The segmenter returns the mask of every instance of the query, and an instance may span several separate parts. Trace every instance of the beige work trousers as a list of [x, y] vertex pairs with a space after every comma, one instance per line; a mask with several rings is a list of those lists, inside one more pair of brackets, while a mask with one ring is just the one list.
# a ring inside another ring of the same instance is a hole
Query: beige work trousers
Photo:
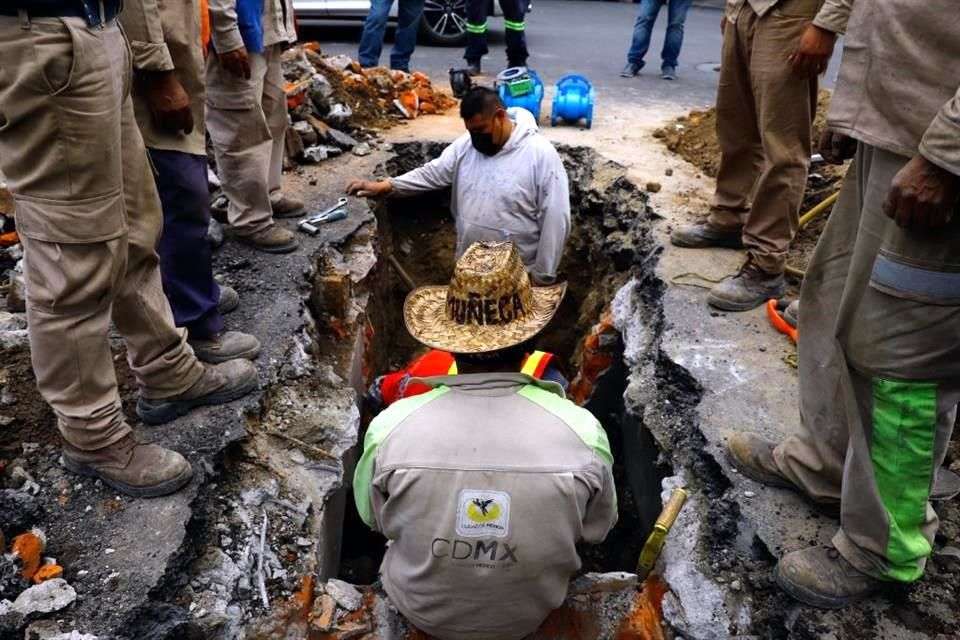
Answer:
[[714, 200], [708, 221], [711, 225], [724, 230], [742, 230], [743, 243], [754, 263], [767, 273], [783, 273], [789, 246], [798, 229], [798, 212], [802, 202], [811, 152], [812, 122], [816, 109], [817, 79], [794, 73], [787, 60], [817, 10], [819, 0], [783, 0], [761, 18], [746, 2], [733, 22], [727, 24], [724, 32], [717, 100], [717, 131], [721, 157]]
[[284, 153], [285, 134], [288, 124], [281, 60], [283, 44], [266, 46], [262, 53], [249, 53], [251, 76], [249, 80], [237, 77], [221, 66], [216, 54], [209, 55], [207, 61], [207, 107], [206, 124], [212, 141], [223, 190], [229, 200], [228, 219], [237, 234], [249, 235], [269, 227], [273, 221], [271, 202], [281, 197], [281, 176]]
[[[893, 178], [909, 159], [861, 143], [804, 279], [801, 299], [799, 357], [801, 429], [773, 451], [777, 468], [813, 498], [824, 501], [841, 501], [841, 529], [833, 541], [843, 556], [860, 570], [883, 579], [909, 581], [920, 577], [939, 521], [927, 501], [936, 469], [943, 463], [960, 399], [960, 232], [960, 219], [934, 232], [899, 229], [881, 210]], [[906, 268], [901, 290], [891, 291], [883, 267]]]
[[0, 18], [0, 162], [16, 201], [16, 219], [24, 250], [28, 321], [33, 365], [39, 391], [55, 411], [63, 437], [73, 446], [92, 451], [122, 439], [130, 430], [122, 413], [108, 335], [111, 319], [126, 341], [129, 364], [145, 396], [159, 398], [182, 393], [202, 375], [202, 368], [185, 339], [185, 332], [176, 328], [161, 284], [155, 248], [163, 221], [152, 172], [134, 116], [130, 96], [131, 61], [128, 45], [116, 22], [91, 30], [81, 18]]

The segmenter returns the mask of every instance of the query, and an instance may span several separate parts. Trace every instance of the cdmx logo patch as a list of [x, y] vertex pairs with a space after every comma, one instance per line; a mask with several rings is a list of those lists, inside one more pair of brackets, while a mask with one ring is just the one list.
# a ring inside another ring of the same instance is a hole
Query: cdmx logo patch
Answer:
[[467, 537], [505, 537], [509, 534], [510, 497], [506, 492], [464, 489], [459, 492], [456, 526], [457, 535]]

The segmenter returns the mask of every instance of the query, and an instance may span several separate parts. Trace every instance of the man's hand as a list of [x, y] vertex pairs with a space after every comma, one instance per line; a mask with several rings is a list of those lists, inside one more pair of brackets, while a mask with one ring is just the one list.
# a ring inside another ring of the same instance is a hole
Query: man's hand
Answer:
[[251, 69], [248, 54], [244, 46], [238, 49], [223, 53], [218, 53], [218, 58], [222, 67], [232, 74], [240, 78], [249, 80], [251, 77]]
[[346, 192], [348, 195], [352, 195], [369, 198], [376, 198], [384, 196], [390, 193], [393, 188], [391, 180], [372, 181], [360, 180], [353, 180], [347, 185]]
[[143, 75], [146, 99], [151, 116], [156, 126], [165, 131], [172, 133], [182, 132], [187, 135], [192, 132], [194, 124], [190, 98], [172, 70], [162, 72], [148, 72]]
[[849, 136], [826, 127], [822, 133], [818, 144], [819, 152], [827, 163], [838, 165], [855, 156], [857, 145], [857, 141]]
[[932, 163], [920, 155], [915, 155], [893, 178], [890, 191], [883, 205], [883, 212], [902, 228], [927, 229], [942, 227], [950, 221], [960, 199], [960, 177], [949, 172]]
[[810, 23], [802, 34], [796, 50], [789, 56], [788, 60], [795, 72], [804, 75], [815, 76], [825, 72], [834, 48], [836, 34]]

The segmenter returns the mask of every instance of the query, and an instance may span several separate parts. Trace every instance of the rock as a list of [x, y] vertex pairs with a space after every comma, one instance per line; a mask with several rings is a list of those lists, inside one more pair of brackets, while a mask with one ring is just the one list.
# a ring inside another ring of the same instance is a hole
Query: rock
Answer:
[[756, 496], [756, 493], [748, 490], [749, 491], [744, 491], [743, 495], [744, 495], [745, 498], [752, 498]]
[[219, 585], [229, 594], [233, 593], [242, 574], [241, 570], [231, 558], [219, 548], [212, 548], [194, 564], [194, 573], [207, 579], [211, 585]]
[[323, 594], [315, 600], [309, 616], [311, 628], [317, 631], [326, 631], [330, 630], [336, 610], [336, 601], [330, 594]]
[[22, 313], [25, 312], [26, 290], [26, 284], [22, 273], [13, 272], [10, 278], [10, 287], [7, 297], [7, 308], [9, 311]]
[[341, 54], [342, 55], [331, 56], [323, 58], [323, 62], [328, 66], [338, 71], [343, 71], [349, 68], [353, 61], [349, 56]]
[[736, 580], [731, 581], [729, 587], [734, 591], [741, 591], [743, 587], [742, 582], [738, 579], [734, 579]]
[[85, 634], [75, 630], [68, 633], [63, 633], [51, 636], [46, 640], [98, 640], [97, 636], [90, 634]]
[[0, 490], [0, 525], [4, 532], [12, 534], [21, 532], [29, 529], [39, 522], [43, 514], [42, 508], [39, 502], [32, 496], [23, 492], [11, 489]]
[[303, 150], [301, 157], [303, 162], [310, 164], [315, 164], [326, 160], [329, 156], [325, 146], [313, 146]]
[[0, 311], [0, 332], [23, 330], [27, 328], [27, 323], [26, 316], [21, 313], [12, 313], [5, 311]]
[[624, 572], [611, 572], [609, 573], [588, 573], [578, 577], [571, 583], [568, 593], [572, 595], [617, 591], [636, 588], [638, 578], [636, 574]]
[[369, 143], [363, 142], [354, 147], [352, 151], [354, 155], [360, 156], [364, 156], [369, 155], [372, 151]]
[[673, 169], [671, 168], [667, 168], [665, 171], [665, 175], [668, 176], [668, 177], [673, 175]]
[[349, 151], [359, 144], [357, 140], [348, 134], [333, 128], [329, 128], [327, 134], [327, 138], [325, 141], [345, 151]]
[[960, 572], [960, 548], [953, 546], [946, 546], [933, 552], [933, 557], [938, 566], [944, 571], [952, 573]]
[[0, 331], [0, 348], [14, 350], [29, 347], [29, 336], [27, 330], [15, 330], [13, 331]]
[[64, 609], [75, 601], [77, 596], [76, 591], [64, 580], [60, 578], [44, 582], [29, 588], [20, 594], [14, 602], [11, 609], [25, 616], [36, 613], [50, 613]]
[[316, 145], [318, 141], [318, 135], [316, 130], [306, 121], [298, 121], [292, 124], [292, 129], [297, 133], [301, 140], [304, 148], [310, 147]]
[[646, 184], [645, 190], [651, 193], [657, 193], [662, 189], [662, 185], [658, 182], [651, 181]]
[[222, 224], [218, 221], [211, 217], [207, 233], [207, 240], [213, 249], [219, 248], [224, 242], [225, 236]]
[[353, 113], [350, 107], [337, 102], [336, 104], [332, 105], [325, 119], [335, 124], [344, 124], [352, 117]]
[[329, 106], [329, 98], [333, 95], [334, 90], [328, 79], [322, 74], [317, 73], [312, 76], [308, 91], [311, 100], [317, 108], [324, 112]]
[[325, 591], [334, 598], [339, 606], [350, 611], [355, 611], [361, 607], [363, 599], [362, 595], [354, 586], [339, 579], [331, 579], [326, 584]]

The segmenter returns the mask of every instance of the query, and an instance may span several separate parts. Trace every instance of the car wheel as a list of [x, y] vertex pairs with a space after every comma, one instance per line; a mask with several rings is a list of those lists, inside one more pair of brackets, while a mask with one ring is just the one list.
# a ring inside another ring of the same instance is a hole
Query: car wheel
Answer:
[[427, 43], [436, 45], [449, 46], [463, 46], [466, 42], [467, 37], [466, 24], [466, 0], [425, 0], [421, 24], [421, 33]]

